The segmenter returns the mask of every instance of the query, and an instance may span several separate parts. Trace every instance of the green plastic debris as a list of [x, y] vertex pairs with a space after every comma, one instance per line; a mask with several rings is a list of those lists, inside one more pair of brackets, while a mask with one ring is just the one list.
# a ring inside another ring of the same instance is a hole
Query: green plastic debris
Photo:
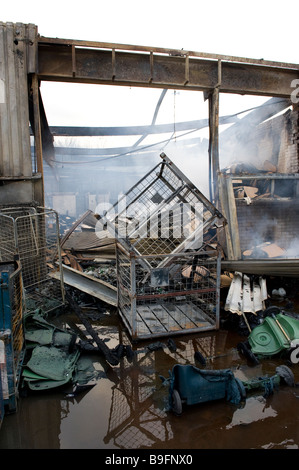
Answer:
[[30, 370], [25, 368], [22, 374], [26, 381], [32, 381], [43, 380], [47, 380], [46, 377], [44, 377], [35, 373]]
[[40, 309], [37, 309], [36, 311], [26, 314], [24, 323], [25, 327], [25, 333], [26, 347], [27, 349], [33, 347], [37, 345], [53, 345], [58, 347], [62, 347], [69, 348], [74, 343], [76, 339], [76, 335], [63, 330], [48, 322], [44, 318]]
[[53, 337], [53, 329], [44, 329], [40, 328], [35, 330], [25, 332], [25, 337], [28, 347], [28, 343], [33, 343], [33, 344], [37, 343], [41, 345], [47, 345], [52, 343]]
[[41, 390], [47, 390], [63, 386], [69, 382], [70, 381], [66, 379], [61, 381], [46, 380], [33, 382], [31, 380], [28, 384], [29, 388], [32, 390], [38, 391]]
[[31, 357], [27, 364], [27, 368], [40, 375], [49, 379], [61, 381], [67, 378], [70, 379], [73, 373], [75, 364], [79, 356], [79, 351], [69, 354], [59, 348], [53, 347], [39, 346], [33, 349]]
[[280, 312], [279, 314], [265, 317], [265, 318], [262, 324], [255, 327], [251, 332], [248, 338], [248, 341], [252, 352], [258, 356], [273, 356], [284, 350], [292, 347], [293, 341], [299, 339], [299, 320]]
[[70, 354], [61, 349], [54, 347], [38, 346], [33, 349], [31, 357], [23, 371], [22, 376], [24, 381], [26, 382], [30, 389], [38, 390], [58, 387], [67, 383], [72, 380], [80, 353], [76, 351]]
[[26, 313], [24, 322], [25, 328], [26, 347], [29, 358], [23, 367], [22, 374], [23, 383], [30, 389], [37, 391], [47, 390], [60, 387], [67, 384], [73, 384], [76, 389], [76, 394], [83, 391], [84, 387], [90, 388], [95, 385], [97, 379], [101, 377], [104, 373], [96, 371], [90, 358], [80, 357], [80, 350], [76, 346], [77, 335], [71, 332], [61, 329], [50, 323], [45, 319], [42, 310], [38, 309], [33, 312]]

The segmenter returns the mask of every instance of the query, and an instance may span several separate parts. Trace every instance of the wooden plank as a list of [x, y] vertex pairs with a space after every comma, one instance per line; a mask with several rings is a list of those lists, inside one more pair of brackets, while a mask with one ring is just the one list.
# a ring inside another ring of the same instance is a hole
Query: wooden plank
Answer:
[[17, 130], [18, 115], [16, 95], [17, 89], [16, 78], [15, 55], [15, 51], [13, 46], [14, 42], [14, 29], [13, 24], [7, 24], [6, 32], [7, 50], [7, 70], [8, 102], [9, 124], [8, 129], [9, 151], [9, 158], [10, 160], [8, 164], [9, 168], [9, 173], [5, 173], [14, 176], [19, 176], [17, 161], [19, 157], [19, 136]]
[[38, 56], [37, 57], [38, 49], [37, 34], [38, 30], [37, 26], [33, 24], [28, 24], [27, 26], [26, 24], [27, 30], [26, 38], [27, 37], [28, 38], [27, 45], [27, 73], [35, 73], [37, 72]]
[[167, 332], [167, 330], [163, 324], [159, 322], [151, 309], [151, 307], [145, 305], [143, 306], [138, 306], [137, 309], [137, 313], [148, 328], [151, 334], [163, 333]]
[[184, 311], [174, 304], [173, 303], [169, 303], [164, 305], [164, 307], [167, 311], [168, 313], [173, 319], [177, 324], [179, 324], [181, 330], [188, 328], [193, 328], [197, 325], [196, 324], [192, 322], [191, 323], [189, 318], [185, 315]]
[[1, 62], [0, 79], [4, 88], [4, 99], [0, 106], [0, 128], [1, 132], [0, 139], [1, 143], [0, 154], [0, 170], [2, 175], [6, 177], [13, 177], [18, 178], [23, 177], [28, 178], [32, 177], [31, 151], [30, 146], [29, 117], [28, 92], [27, 78], [26, 37], [27, 33], [24, 25], [20, 24], [7, 23], [6, 25], [0, 24], [0, 64]]
[[170, 313], [165, 305], [154, 305], [156, 306], [151, 306], [151, 309], [154, 314], [158, 319], [164, 326], [168, 332], [174, 331], [181, 330], [181, 326], [180, 325]]
[[187, 302], [183, 305], [178, 307], [184, 309], [184, 311], [185, 315], [189, 317], [196, 325], [198, 327], [208, 327], [213, 326], [212, 322], [211, 321], [208, 317], [198, 306], [191, 302]]
[[[150, 336], [152, 333], [147, 324], [143, 319], [142, 315], [140, 315], [137, 307], [136, 312], [137, 312], [136, 317], [136, 332], [137, 332], [136, 336]], [[132, 329], [132, 321], [129, 322], [129, 323]]]
[[[207, 317], [203, 311], [191, 302], [185, 302], [177, 305], [171, 303], [160, 305], [146, 304], [137, 306], [137, 317], [136, 321], [137, 327], [137, 332], [136, 337], [143, 338], [155, 336], [165, 336], [168, 334], [176, 334], [183, 333], [188, 331], [193, 332], [199, 332], [201, 329], [208, 330], [216, 326], [210, 321], [208, 321]], [[128, 325], [132, 325], [132, 318], [126, 311], [125, 318]]]
[[88, 250], [97, 251], [98, 249], [102, 251], [106, 249], [112, 252], [116, 251], [115, 250], [115, 239], [107, 237], [101, 239], [97, 236], [97, 232], [93, 231], [85, 231], [81, 232], [76, 232], [72, 233], [68, 239], [60, 245], [66, 250], [71, 250], [84, 252], [88, 252]]
[[241, 253], [239, 233], [236, 204], [233, 189], [232, 180], [230, 177], [226, 177], [223, 182], [226, 182], [226, 188], [228, 203], [228, 211], [230, 223], [229, 227], [231, 236], [232, 244], [234, 255], [234, 259], [241, 259]]
[[0, 104], [0, 127], [1, 131], [0, 146], [0, 171], [1, 175], [10, 176], [11, 174], [9, 165], [10, 161], [9, 129], [8, 122], [9, 117], [8, 102], [8, 96], [7, 63], [7, 51], [6, 30], [4, 26], [0, 25], [0, 63], [2, 64], [0, 68], [0, 78], [2, 82], [4, 96], [2, 101]]
[[222, 174], [220, 174], [218, 179], [219, 183], [219, 198], [221, 210], [222, 213], [227, 222], [224, 227], [225, 231], [226, 239], [226, 243], [227, 255], [229, 259], [235, 259], [234, 254], [231, 236], [230, 233], [230, 223], [229, 212], [228, 207], [227, 194], [225, 186], [225, 176]]
[[30, 142], [30, 134], [28, 126], [29, 120], [28, 84], [27, 75], [27, 28], [21, 24], [16, 24], [16, 28], [20, 33], [20, 40], [18, 41], [16, 54], [15, 54], [18, 59], [16, 62], [17, 90], [18, 120], [17, 119], [19, 144], [19, 174], [25, 176], [32, 176], [32, 168]]

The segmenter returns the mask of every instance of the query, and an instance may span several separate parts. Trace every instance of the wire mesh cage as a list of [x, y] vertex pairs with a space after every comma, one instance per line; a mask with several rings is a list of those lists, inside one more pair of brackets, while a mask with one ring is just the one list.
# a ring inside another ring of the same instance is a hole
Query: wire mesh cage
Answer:
[[[0, 212], [0, 261], [9, 261], [17, 255], [21, 261], [23, 284], [25, 292], [27, 310], [33, 310], [37, 308], [42, 308], [46, 313], [64, 304], [63, 273], [61, 267], [61, 258], [59, 240], [59, 223], [58, 214], [53, 210], [40, 207], [11, 207], [9, 208], [2, 208]], [[49, 274], [54, 271], [60, 272], [59, 279], [53, 279]]]
[[0, 269], [0, 351], [0, 362], [2, 382], [2, 398], [9, 411], [16, 411], [17, 393], [21, 369], [25, 353], [25, 340], [23, 324], [24, 302], [21, 266], [18, 260], [13, 262], [0, 262]]
[[[162, 160], [111, 207], [101, 217], [96, 229], [100, 232], [101, 228], [107, 228], [112, 238], [116, 238], [126, 249], [142, 256], [176, 253], [190, 249], [198, 249], [202, 246], [205, 233], [212, 227], [222, 228], [226, 222], [222, 215], [216, 208], [179, 169], [163, 152], [160, 156]], [[155, 258], [148, 259], [144, 258], [143, 263], [149, 270], [157, 267]]]
[[120, 313], [131, 335], [135, 339], [218, 328], [219, 300], [220, 256], [217, 249], [207, 253], [205, 237], [210, 241], [226, 223], [222, 215], [214, 206], [173, 163], [164, 153], [160, 155], [163, 160], [149, 172], [100, 218], [99, 231], [105, 227], [116, 240], [118, 287], [118, 304]]
[[[117, 244], [118, 300], [120, 314], [133, 339], [143, 339], [189, 332], [195, 332], [219, 328], [219, 303], [220, 255], [215, 257], [215, 252], [209, 253], [190, 252], [171, 255], [171, 263], [161, 268], [152, 269], [150, 273], [143, 266], [144, 256], [135, 257], [132, 253], [126, 252], [120, 243]], [[151, 256], [146, 258], [157, 265], [164, 257]]]

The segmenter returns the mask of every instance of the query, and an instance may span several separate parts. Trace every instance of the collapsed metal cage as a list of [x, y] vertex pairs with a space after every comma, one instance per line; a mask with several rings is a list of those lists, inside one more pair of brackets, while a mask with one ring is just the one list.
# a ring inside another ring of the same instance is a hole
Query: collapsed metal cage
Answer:
[[118, 286], [118, 301], [119, 311], [132, 337], [138, 339], [180, 333], [219, 328], [219, 298], [220, 258], [217, 249], [208, 254], [202, 247], [215, 238], [226, 222], [222, 215], [163, 152], [160, 156], [162, 160], [111, 207], [100, 216], [96, 229], [99, 237], [105, 228], [117, 242], [116, 247]]
[[[53, 210], [40, 207], [16, 207], [2, 208], [0, 211], [0, 261], [11, 261], [16, 256], [18, 256], [22, 267], [22, 275], [26, 301], [26, 309], [29, 311], [38, 308], [42, 308], [44, 312], [49, 312], [64, 304], [64, 297], [63, 274], [61, 267], [61, 259], [59, 239], [59, 221], [57, 212]], [[49, 274], [54, 271], [58, 271], [60, 274], [59, 279], [53, 279]]]
[[119, 312], [133, 340], [210, 330], [219, 328], [220, 261], [220, 255], [214, 252], [192, 252], [171, 254], [156, 256], [146, 256], [146, 260], [159, 266], [166, 258], [171, 259], [165, 267], [152, 269], [150, 273], [144, 266], [145, 257], [136, 255], [125, 250], [121, 244], [117, 243], [118, 300]]
[[18, 260], [13, 262], [4, 262], [0, 263], [0, 358], [1, 380], [1, 394], [0, 398], [7, 409], [11, 412], [16, 410], [18, 391], [21, 369], [25, 353], [25, 340], [23, 322], [24, 305], [23, 288], [21, 266]]
[[[156, 255], [170, 253], [176, 253], [189, 249], [199, 249], [203, 244], [205, 234], [211, 227], [218, 228], [222, 227], [226, 222], [223, 216], [217, 209], [196, 187], [163, 152], [160, 156], [162, 160], [112, 206], [101, 217], [97, 229], [100, 233], [100, 228], [107, 228], [112, 237], [116, 238], [127, 249], [138, 255]], [[154, 259], [149, 260], [143, 259], [149, 269], [156, 267]]]
[[112, 237], [116, 239], [117, 270], [118, 280], [118, 303], [120, 314], [133, 338], [137, 339], [219, 328], [219, 302], [220, 256], [216, 247], [208, 254], [205, 250], [208, 242], [214, 239], [226, 222], [222, 215], [213, 205], [175, 165], [163, 152], [161, 161], [100, 217], [97, 228], [99, 236], [105, 227]]

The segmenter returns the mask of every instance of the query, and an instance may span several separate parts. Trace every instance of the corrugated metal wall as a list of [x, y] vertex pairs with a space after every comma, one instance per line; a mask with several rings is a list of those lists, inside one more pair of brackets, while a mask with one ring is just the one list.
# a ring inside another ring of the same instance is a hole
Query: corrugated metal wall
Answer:
[[19, 23], [4, 23], [0, 22], [0, 179], [9, 179], [32, 176], [32, 167], [30, 147], [29, 118], [28, 89], [27, 74], [36, 72], [37, 42], [37, 27], [34, 25], [26, 25]]

